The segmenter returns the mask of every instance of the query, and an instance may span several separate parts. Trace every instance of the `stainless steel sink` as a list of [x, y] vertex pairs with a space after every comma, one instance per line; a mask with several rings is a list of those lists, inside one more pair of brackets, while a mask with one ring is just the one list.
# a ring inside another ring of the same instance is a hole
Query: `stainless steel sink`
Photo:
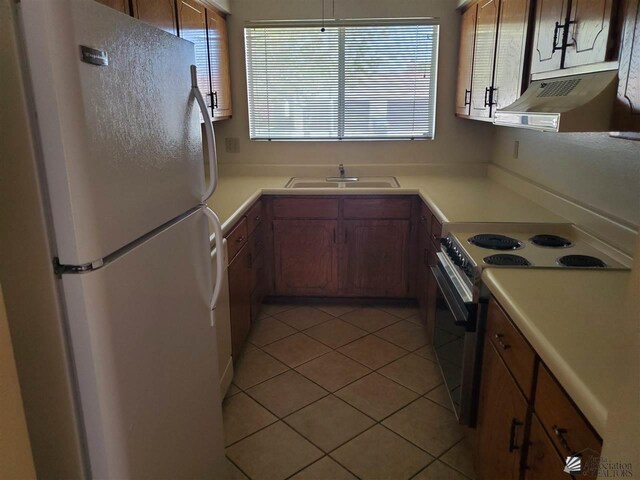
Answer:
[[364, 177], [347, 177], [343, 179], [339, 177], [329, 177], [325, 178], [319, 177], [293, 177], [284, 187], [293, 189], [308, 188], [396, 188], [400, 187], [396, 177], [388, 176], [366, 176]]

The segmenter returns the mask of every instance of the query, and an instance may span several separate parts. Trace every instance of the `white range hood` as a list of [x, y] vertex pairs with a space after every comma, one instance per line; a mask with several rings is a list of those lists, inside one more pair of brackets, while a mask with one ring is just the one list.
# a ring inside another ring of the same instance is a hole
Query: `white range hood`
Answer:
[[618, 78], [617, 70], [566, 76], [534, 81], [520, 98], [510, 105], [495, 112], [494, 124], [499, 125], [553, 132], [586, 132], [609, 131], [612, 111], [616, 97]]

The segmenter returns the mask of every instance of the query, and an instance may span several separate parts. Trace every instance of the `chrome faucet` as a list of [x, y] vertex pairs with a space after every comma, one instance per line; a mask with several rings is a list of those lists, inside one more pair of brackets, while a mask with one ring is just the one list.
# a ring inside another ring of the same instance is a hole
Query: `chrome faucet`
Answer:
[[339, 164], [339, 176], [333, 177], [326, 177], [326, 181], [331, 182], [356, 182], [360, 179], [357, 177], [349, 177], [345, 176], [345, 169], [343, 164]]

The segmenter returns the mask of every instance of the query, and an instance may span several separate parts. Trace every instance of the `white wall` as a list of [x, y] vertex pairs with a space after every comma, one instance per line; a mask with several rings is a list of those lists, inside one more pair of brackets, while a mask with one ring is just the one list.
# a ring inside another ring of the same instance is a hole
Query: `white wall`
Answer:
[[[640, 142], [612, 138], [606, 133], [560, 134], [542, 133], [504, 127], [496, 127], [494, 156], [492, 162], [578, 203], [635, 229], [640, 225]], [[520, 141], [518, 159], [513, 159], [514, 141]]]
[[[232, 14], [229, 18], [229, 33], [233, 110], [233, 119], [215, 124], [220, 163], [250, 164], [382, 164], [397, 163], [434, 164], [438, 163], [487, 162], [494, 130], [490, 125], [458, 119], [454, 116], [454, 100], [457, 65], [459, 14], [456, 10], [456, 3], [449, 0], [335, 0], [335, 13], [338, 18], [377, 18], [432, 16], [441, 18], [441, 28], [436, 127], [436, 140], [367, 142], [261, 142], [249, 140], [245, 73], [243, 28], [246, 21], [276, 19], [317, 19], [321, 17], [321, 0], [234, 0]], [[240, 152], [236, 154], [225, 153], [225, 137], [235, 137], [240, 139]], [[325, 10], [330, 16], [332, 0], [325, 0]]]

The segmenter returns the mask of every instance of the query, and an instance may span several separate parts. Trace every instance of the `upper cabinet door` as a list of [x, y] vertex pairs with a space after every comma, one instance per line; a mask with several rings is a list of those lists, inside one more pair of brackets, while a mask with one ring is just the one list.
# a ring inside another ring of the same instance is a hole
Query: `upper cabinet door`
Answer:
[[568, 10], [568, 0], [538, 0], [536, 9], [535, 26], [533, 41], [533, 47], [531, 65], [531, 72], [532, 74], [556, 70], [562, 68], [562, 50], [563, 32], [561, 28], [556, 28], [556, 24], [563, 25], [566, 21]]
[[231, 101], [231, 91], [229, 69], [229, 62], [228, 39], [226, 21], [224, 16], [212, 9], [207, 9], [207, 25], [209, 52], [209, 59], [211, 71], [211, 80], [213, 96], [213, 103], [212, 114], [214, 119], [229, 118], [232, 112]]
[[194, 44], [197, 70], [197, 78], [198, 86], [204, 98], [207, 105], [211, 107], [212, 97], [212, 93], [210, 80], [206, 22], [206, 12], [205, 7], [193, 0], [178, 0], [178, 20], [180, 37], [192, 42]]
[[177, 28], [176, 9], [175, 0], [131, 0], [132, 10], [132, 15], [136, 18], [149, 24], [157, 27], [174, 35], [178, 34]]
[[128, 0], [96, 0], [97, 2], [119, 11], [124, 13], [129, 14], [129, 4]]
[[476, 117], [491, 117], [491, 92], [493, 85], [493, 78], [495, 54], [497, 28], [499, 8], [499, 0], [482, 0], [478, 5], [477, 22], [473, 64], [473, 71], [470, 115]]
[[615, 128], [619, 131], [629, 131], [640, 132], [640, 0], [628, 0], [625, 12], [621, 48], [619, 75], [620, 79], [618, 89], [618, 99], [615, 112]]
[[476, 31], [477, 4], [473, 4], [462, 16], [460, 35], [459, 57], [456, 102], [456, 114], [467, 115], [470, 113], [471, 98], [471, 90], [474, 48]]
[[572, 0], [571, 13], [571, 22], [569, 30], [564, 64], [564, 68], [601, 62], [608, 60], [611, 52], [610, 31], [613, 30], [612, 19], [614, 10], [613, 5], [613, 0]]
[[530, 0], [502, 0], [497, 43], [493, 101], [497, 110], [503, 108], [514, 102], [522, 92], [524, 68], [525, 63], [526, 41], [530, 8]]

